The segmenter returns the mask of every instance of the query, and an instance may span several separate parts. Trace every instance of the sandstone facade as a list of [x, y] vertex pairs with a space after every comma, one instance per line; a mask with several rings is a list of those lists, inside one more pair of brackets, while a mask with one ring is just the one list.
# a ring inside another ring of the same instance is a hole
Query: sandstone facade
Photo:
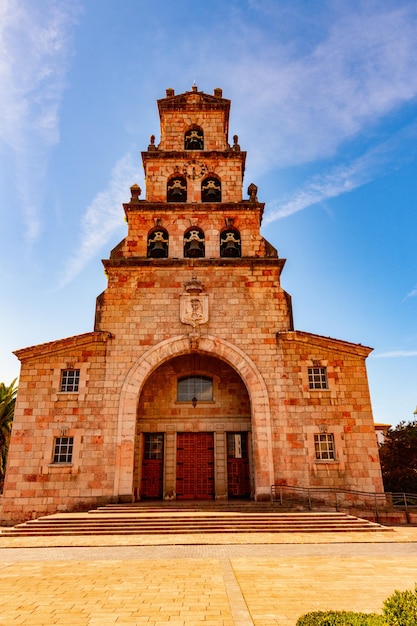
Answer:
[[104, 262], [109, 284], [97, 300], [94, 332], [16, 351], [22, 365], [2, 506], [2, 520], [9, 523], [51, 512], [82, 509], [104, 503], [149, 498], [268, 498], [273, 484], [337, 487], [381, 493], [383, 489], [365, 365], [370, 348], [294, 330], [290, 296], [281, 288], [280, 277], [285, 261], [259, 233], [264, 205], [258, 201], [256, 186], [250, 185], [247, 198], [241, 197], [246, 153], [241, 150], [236, 136], [230, 146], [228, 136], [230, 101], [223, 98], [220, 88], [209, 95], [194, 89], [178, 96], [170, 89], [158, 103], [162, 132], [158, 146], [154, 137], [142, 156], [146, 177], [146, 200], [137, 185], [132, 185], [130, 201], [124, 205], [129, 233]]

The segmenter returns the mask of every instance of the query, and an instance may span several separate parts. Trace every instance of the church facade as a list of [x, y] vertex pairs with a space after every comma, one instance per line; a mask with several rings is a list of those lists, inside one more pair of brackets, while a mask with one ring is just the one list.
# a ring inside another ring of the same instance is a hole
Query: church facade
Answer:
[[130, 188], [130, 201], [123, 205], [129, 232], [103, 262], [108, 280], [107, 288], [97, 299], [94, 331], [16, 351], [21, 373], [2, 502], [2, 522], [9, 523], [59, 511], [80, 510], [111, 502], [129, 502], [142, 499], [269, 499], [273, 484], [335, 487], [372, 492], [384, 492], [369, 393], [365, 360], [371, 350], [361, 345], [294, 330], [290, 296], [281, 288], [280, 277], [285, 261], [260, 233], [264, 204], [258, 200], [256, 185], [249, 185], [246, 199], [242, 194], [246, 153], [240, 149], [237, 135], [229, 145], [228, 134], [230, 103], [217, 88], [211, 96], [194, 88], [177, 96], [171, 88], [159, 102], [160, 142], [153, 135], [142, 158], [146, 179], [146, 200], [137, 184]]

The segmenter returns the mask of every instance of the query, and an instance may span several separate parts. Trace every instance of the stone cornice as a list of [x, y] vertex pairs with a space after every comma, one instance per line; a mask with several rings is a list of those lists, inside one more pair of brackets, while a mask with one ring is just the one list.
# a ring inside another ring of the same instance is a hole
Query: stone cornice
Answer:
[[126, 214], [135, 211], [148, 211], [153, 212], [157, 211], [167, 213], [182, 213], [186, 212], [201, 213], [225, 212], [234, 213], [241, 211], [259, 210], [262, 219], [265, 203], [259, 202], [253, 202], [248, 199], [237, 202], [223, 202], [215, 203], [211, 202], [203, 203], [168, 203], [165, 201], [154, 201], [141, 200], [122, 204]]
[[198, 268], [211, 267], [254, 267], [277, 268], [281, 271], [287, 259], [273, 257], [269, 258], [261, 257], [225, 258], [184, 258], [178, 259], [172, 258], [152, 259], [154, 258], [136, 257], [131, 256], [127, 257], [101, 260], [106, 269], [111, 268], [129, 268], [138, 267], [162, 269], [164, 268], [171, 269], [174, 267], [194, 267]]
[[45, 354], [57, 352], [71, 348], [77, 348], [94, 343], [102, 342], [106, 342], [112, 337], [111, 333], [104, 331], [94, 331], [87, 333], [73, 336], [58, 340], [20, 349], [13, 352], [20, 361], [45, 355]]
[[302, 343], [309, 347], [316, 346], [329, 350], [351, 354], [352, 354], [365, 358], [373, 351], [373, 348], [349, 342], [342, 340], [297, 330], [292, 331], [277, 332], [277, 343], [282, 341]]

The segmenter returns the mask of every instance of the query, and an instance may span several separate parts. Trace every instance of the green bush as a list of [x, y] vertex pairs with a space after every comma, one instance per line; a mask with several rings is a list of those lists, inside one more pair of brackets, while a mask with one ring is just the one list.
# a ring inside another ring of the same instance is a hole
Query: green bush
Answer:
[[417, 626], [417, 586], [416, 584], [414, 592], [408, 590], [400, 592], [401, 591], [396, 591], [384, 602], [383, 609], [383, 614], [388, 625], [391, 626]]
[[[371, 614], [360, 613], [340, 611], [332, 611], [320, 612], [312, 612], [304, 615], [299, 618], [295, 626], [387, 626], [387, 623], [382, 616], [373, 613]], [[417, 622], [412, 625], [416, 626]]]

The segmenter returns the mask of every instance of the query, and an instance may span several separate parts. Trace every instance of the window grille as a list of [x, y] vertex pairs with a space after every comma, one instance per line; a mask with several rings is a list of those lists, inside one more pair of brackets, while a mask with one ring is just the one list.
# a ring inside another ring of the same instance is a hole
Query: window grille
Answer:
[[72, 463], [73, 447], [73, 443], [74, 437], [56, 437], [55, 440], [53, 460], [53, 463]]
[[144, 450], [144, 456], [145, 460], [163, 460], [164, 446], [164, 433], [145, 433]]
[[178, 378], [177, 389], [177, 400], [180, 402], [191, 402], [194, 398], [200, 401], [213, 401], [213, 382], [211, 378], [200, 376], [189, 376], [179, 379]]
[[314, 434], [315, 448], [316, 460], [335, 460], [334, 434]]
[[60, 392], [78, 392], [79, 388], [79, 381], [80, 369], [68, 369], [66, 370], [62, 370], [61, 375], [61, 381]]
[[309, 367], [308, 371], [309, 389], [328, 389], [327, 368], [325, 367]]

